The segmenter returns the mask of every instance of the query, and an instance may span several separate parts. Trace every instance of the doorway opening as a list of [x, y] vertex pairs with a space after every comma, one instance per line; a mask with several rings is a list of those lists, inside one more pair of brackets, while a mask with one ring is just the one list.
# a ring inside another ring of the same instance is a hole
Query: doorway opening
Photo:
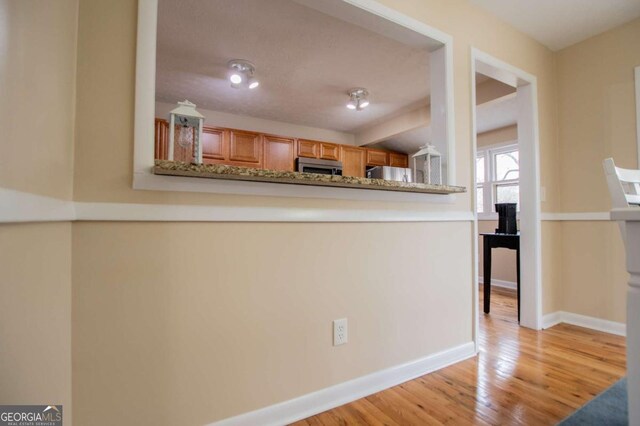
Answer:
[[[474, 234], [494, 231], [497, 216], [492, 205], [498, 202], [518, 202], [520, 275], [520, 326], [541, 330], [542, 322], [541, 279], [541, 240], [537, 87], [536, 77], [474, 48], [472, 54], [472, 126], [473, 177], [476, 187], [472, 194], [475, 215]], [[479, 315], [485, 315], [479, 305], [478, 285], [480, 252], [483, 240], [474, 239], [474, 304], [476, 347], [478, 343], [479, 328]], [[517, 280], [515, 252], [500, 254], [505, 268], [499, 272]], [[501, 279], [493, 275], [491, 284], [516, 287], [510, 279]], [[489, 128], [498, 129], [492, 134], [487, 134]], [[489, 99], [492, 92], [495, 99]], [[492, 90], [485, 90], [490, 85]], [[508, 264], [510, 259], [513, 265]]]

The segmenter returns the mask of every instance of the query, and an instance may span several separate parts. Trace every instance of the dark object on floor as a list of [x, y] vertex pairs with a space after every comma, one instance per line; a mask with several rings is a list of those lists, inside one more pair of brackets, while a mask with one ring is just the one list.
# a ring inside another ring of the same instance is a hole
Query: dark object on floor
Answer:
[[483, 237], [483, 242], [484, 258], [483, 262], [484, 268], [484, 313], [489, 315], [490, 311], [491, 281], [492, 248], [506, 248], [516, 250], [517, 272], [517, 313], [518, 323], [520, 319], [520, 238], [519, 234], [506, 234], [480, 233]]
[[496, 233], [505, 234], [517, 234], [517, 226], [516, 215], [517, 203], [496, 203], [495, 207], [499, 217], [498, 222], [498, 228], [496, 229]]
[[627, 379], [623, 378], [606, 390], [597, 396], [561, 422], [558, 424], [564, 426], [604, 426], [628, 425], [627, 386]]

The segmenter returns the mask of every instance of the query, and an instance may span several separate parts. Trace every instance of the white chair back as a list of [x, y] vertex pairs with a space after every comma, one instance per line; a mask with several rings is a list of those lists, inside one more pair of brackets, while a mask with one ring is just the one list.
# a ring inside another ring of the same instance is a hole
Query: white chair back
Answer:
[[635, 205], [640, 205], [640, 170], [630, 169], [625, 169], [616, 167], [612, 158], [606, 158], [603, 163], [610, 194], [612, 201], [613, 208], [623, 208]]
[[[623, 208], [640, 205], [640, 170], [617, 168], [612, 158], [606, 158], [603, 163], [604, 168], [613, 208]], [[626, 237], [625, 222], [618, 221], [619, 228], [621, 233], [624, 244], [626, 245]]]

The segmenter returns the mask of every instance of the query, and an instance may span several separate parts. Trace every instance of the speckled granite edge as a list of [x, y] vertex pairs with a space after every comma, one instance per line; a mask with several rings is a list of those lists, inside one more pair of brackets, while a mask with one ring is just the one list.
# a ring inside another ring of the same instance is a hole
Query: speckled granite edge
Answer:
[[334, 176], [319, 174], [268, 170], [216, 164], [198, 165], [172, 161], [156, 160], [153, 170], [154, 174], [163, 175], [217, 179], [309, 185], [349, 188], [409, 192], [415, 193], [444, 194], [461, 193], [466, 192], [466, 188], [457, 186], [435, 185], [389, 181], [385, 180], [343, 176]]

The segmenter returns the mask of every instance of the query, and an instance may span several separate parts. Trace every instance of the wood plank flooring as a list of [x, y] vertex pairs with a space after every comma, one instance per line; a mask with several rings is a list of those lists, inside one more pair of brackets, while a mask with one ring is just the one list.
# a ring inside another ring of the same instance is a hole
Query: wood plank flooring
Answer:
[[[563, 324], [541, 332], [519, 327], [517, 322], [515, 292], [493, 287], [490, 314], [480, 316], [480, 352], [479, 356], [295, 423], [296, 426], [365, 425], [417, 425], [440, 424], [465, 425], [469, 424], [492, 425], [554, 425], [625, 375], [625, 338]], [[480, 291], [480, 306], [482, 306], [482, 291]]]

